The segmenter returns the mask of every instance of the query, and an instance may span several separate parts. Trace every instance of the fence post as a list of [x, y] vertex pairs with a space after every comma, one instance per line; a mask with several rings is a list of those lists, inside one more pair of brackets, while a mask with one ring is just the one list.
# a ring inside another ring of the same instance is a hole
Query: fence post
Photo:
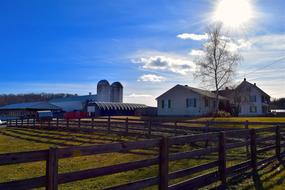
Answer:
[[58, 188], [58, 161], [57, 148], [53, 147], [52, 146], [49, 150], [48, 159], [46, 163], [47, 164], [46, 167], [47, 184], [47, 190], [57, 190]]
[[163, 137], [160, 142], [160, 149], [159, 172], [159, 190], [164, 190], [168, 189], [168, 174], [169, 156], [168, 138], [167, 137]]
[[59, 126], [59, 118], [57, 116], [56, 121], [56, 128], [60, 127]]
[[37, 119], [33, 118], [33, 128], [35, 128], [36, 120]]
[[152, 125], [152, 120], [149, 120], [148, 123], [148, 136], [150, 139], [151, 135]]
[[[206, 135], [209, 131], [210, 122], [211, 121], [207, 120], [204, 133], [206, 133]], [[208, 147], [209, 142], [208, 138], [205, 143], [205, 147]]]
[[281, 161], [280, 153], [281, 151], [280, 141], [281, 141], [280, 131], [280, 127], [278, 126], [276, 126], [276, 156], [279, 161]]
[[16, 127], [18, 127], [18, 119], [16, 119]]
[[129, 123], [128, 122], [128, 117], [126, 117], [125, 126], [125, 131], [128, 135], [128, 129], [129, 131], [128, 127]]
[[78, 118], [78, 126], [80, 129], [81, 125], [81, 118]]
[[111, 130], [111, 118], [112, 117], [108, 116], [107, 127], [108, 132], [112, 131]]
[[94, 117], [92, 117], [91, 122], [92, 128], [94, 128]]
[[27, 124], [26, 122], [27, 125], [25, 126], [29, 127], [29, 120], [31, 119], [27, 118]]
[[218, 157], [219, 161], [219, 172], [221, 183], [222, 190], [223, 189], [227, 188], [226, 187], [226, 176], [227, 178], [226, 173], [226, 153], [225, 138], [225, 134], [224, 132], [220, 132], [219, 137], [219, 159]]
[[67, 117], [66, 124], [67, 129], [69, 126], [69, 119]]
[[[249, 149], [249, 145], [247, 144], [246, 145], [246, 149], [247, 157], [251, 156], [250, 155]], [[244, 128], [247, 129], [249, 129], [248, 124], [248, 120], [246, 120], [244, 124]], [[249, 139], [247, 135], [245, 139], [246, 143], [248, 142]]]
[[49, 119], [48, 121], [48, 128], [52, 127], [51, 126], [51, 123]]
[[177, 135], [177, 129], [178, 125], [177, 127], [177, 121], [175, 121], [174, 124], [175, 131], [175, 135]]
[[23, 119], [21, 119], [21, 127], [23, 127]]
[[255, 129], [251, 129], [250, 132], [250, 142], [251, 158], [251, 163], [253, 171], [254, 172], [258, 171], [257, 170], [257, 154], [256, 149], [257, 151], [256, 142], [256, 133]]

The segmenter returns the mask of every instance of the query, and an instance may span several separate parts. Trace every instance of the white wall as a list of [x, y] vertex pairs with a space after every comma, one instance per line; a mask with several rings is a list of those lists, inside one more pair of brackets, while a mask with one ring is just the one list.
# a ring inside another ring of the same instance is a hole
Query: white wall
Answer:
[[[209, 107], [205, 107], [205, 102], [204, 97], [194, 92], [189, 91], [189, 90], [178, 87], [170, 91], [166, 94], [159, 98], [157, 102], [158, 103], [157, 108], [158, 106], [158, 115], [163, 116], [168, 116], [166, 115], [173, 116], [194, 116], [205, 115], [210, 113], [214, 111], [214, 101], [213, 99], [209, 100]], [[189, 98], [196, 98], [196, 107], [186, 107], [186, 99]], [[168, 108], [168, 100], [171, 100], [171, 108]], [[162, 108], [161, 103], [162, 100], [164, 100], [164, 108]]]

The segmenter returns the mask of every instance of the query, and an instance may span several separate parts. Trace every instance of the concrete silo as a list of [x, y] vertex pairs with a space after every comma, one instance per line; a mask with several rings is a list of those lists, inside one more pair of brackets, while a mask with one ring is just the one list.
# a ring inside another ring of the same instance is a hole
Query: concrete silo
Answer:
[[113, 84], [112, 82], [111, 89], [111, 102], [123, 102], [123, 87], [121, 83], [119, 82], [114, 82]]
[[100, 102], [111, 102], [111, 87], [108, 81], [106, 80], [102, 80], [98, 82], [97, 87], [97, 101]]

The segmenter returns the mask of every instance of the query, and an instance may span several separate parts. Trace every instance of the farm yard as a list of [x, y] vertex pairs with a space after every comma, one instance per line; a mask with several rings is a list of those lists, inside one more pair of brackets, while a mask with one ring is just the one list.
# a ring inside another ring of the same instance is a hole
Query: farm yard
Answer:
[[[221, 151], [215, 149], [220, 146], [220, 132], [213, 129], [219, 129], [217, 123], [210, 123], [214, 126], [208, 126], [206, 132], [203, 123], [189, 123], [165, 121], [159, 124], [154, 122], [150, 123], [137, 118], [129, 118], [126, 126], [126, 118], [102, 118], [94, 120], [88, 119], [78, 121], [60, 121], [54, 120], [50, 122], [40, 123], [32, 121], [19, 121], [11, 123], [9, 127], [0, 129], [0, 170], [5, 172], [0, 173], [0, 185], [14, 181], [39, 177], [46, 175], [46, 161], [38, 161], [5, 165], [2, 156], [8, 153], [27, 152], [31, 151], [46, 150], [50, 147], [58, 147], [59, 150], [68, 151], [70, 147], [85, 147], [96, 146], [96, 148], [109, 144], [124, 144], [122, 148], [116, 150], [104, 151], [98, 154], [86, 153], [77, 149], [72, 151], [72, 155], [60, 158], [58, 164], [58, 174], [65, 174], [72, 173], [74, 179], [82, 179], [82, 175], [76, 175], [76, 171], [85, 171], [132, 162], [138, 163], [143, 160], [151, 160], [150, 163], [144, 162], [143, 167], [127, 166], [136, 169], [123, 172], [119, 172], [119, 167], [113, 167], [115, 175], [110, 171], [106, 175], [95, 173], [93, 178], [69, 182], [59, 185], [59, 189], [103, 189], [122, 185], [145, 179], [149, 179], [150, 184], [157, 184], [156, 178], [159, 174], [161, 167], [155, 158], [162, 153], [157, 143], [162, 136], [169, 136], [169, 185], [174, 189], [173, 184], [179, 184], [188, 179], [221, 171]], [[227, 180], [228, 189], [281, 189], [285, 179], [285, 172], [281, 163], [271, 157], [276, 154], [275, 133], [275, 127], [267, 128], [273, 125], [247, 125], [251, 128], [256, 128], [257, 140], [257, 161], [261, 163], [258, 170], [252, 178], [251, 174], [251, 167], [245, 168], [244, 172], [231, 174], [235, 165], [245, 162], [251, 158], [245, 142], [240, 140], [251, 132], [244, 128], [243, 123], [238, 125], [234, 123], [225, 129], [226, 159], [227, 172], [230, 176]], [[218, 179], [202, 188], [206, 189], [218, 187], [221, 183]], [[285, 118], [280, 118], [276, 121], [271, 118], [262, 118], [262, 122], [285, 122]], [[219, 118], [219, 121], [240, 122], [231, 118]], [[258, 122], [259, 118], [245, 118], [250, 122]], [[148, 189], [157, 189], [158, 185], [149, 185]], [[231, 132], [234, 125], [241, 128], [234, 132]], [[209, 118], [197, 120], [203, 122]], [[265, 159], [271, 162], [260, 162]], [[200, 184], [194, 180], [192, 184]], [[282, 154], [284, 148], [279, 148]], [[281, 147], [283, 139], [280, 139]], [[140, 144], [135, 142], [146, 142]], [[67, 130], [66, 124], [70, 128]], [[189, 131], [184, 128], [189, 127]]]

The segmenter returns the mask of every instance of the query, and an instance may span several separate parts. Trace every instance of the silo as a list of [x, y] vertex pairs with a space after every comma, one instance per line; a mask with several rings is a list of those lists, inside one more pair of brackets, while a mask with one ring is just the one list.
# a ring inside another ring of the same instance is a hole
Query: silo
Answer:
[[108, 81], [106, 80], [102, 80], [98, 82], [97, 87], [97, 101], [100, 102], [110, 102], [111, 100], [111, 87]]
[[119, 82], [114, 82], [113, 84], [112, 82], [111, 89], [111, 101], [114, 102], [123, 102], [123, 87], [121, 83]]

